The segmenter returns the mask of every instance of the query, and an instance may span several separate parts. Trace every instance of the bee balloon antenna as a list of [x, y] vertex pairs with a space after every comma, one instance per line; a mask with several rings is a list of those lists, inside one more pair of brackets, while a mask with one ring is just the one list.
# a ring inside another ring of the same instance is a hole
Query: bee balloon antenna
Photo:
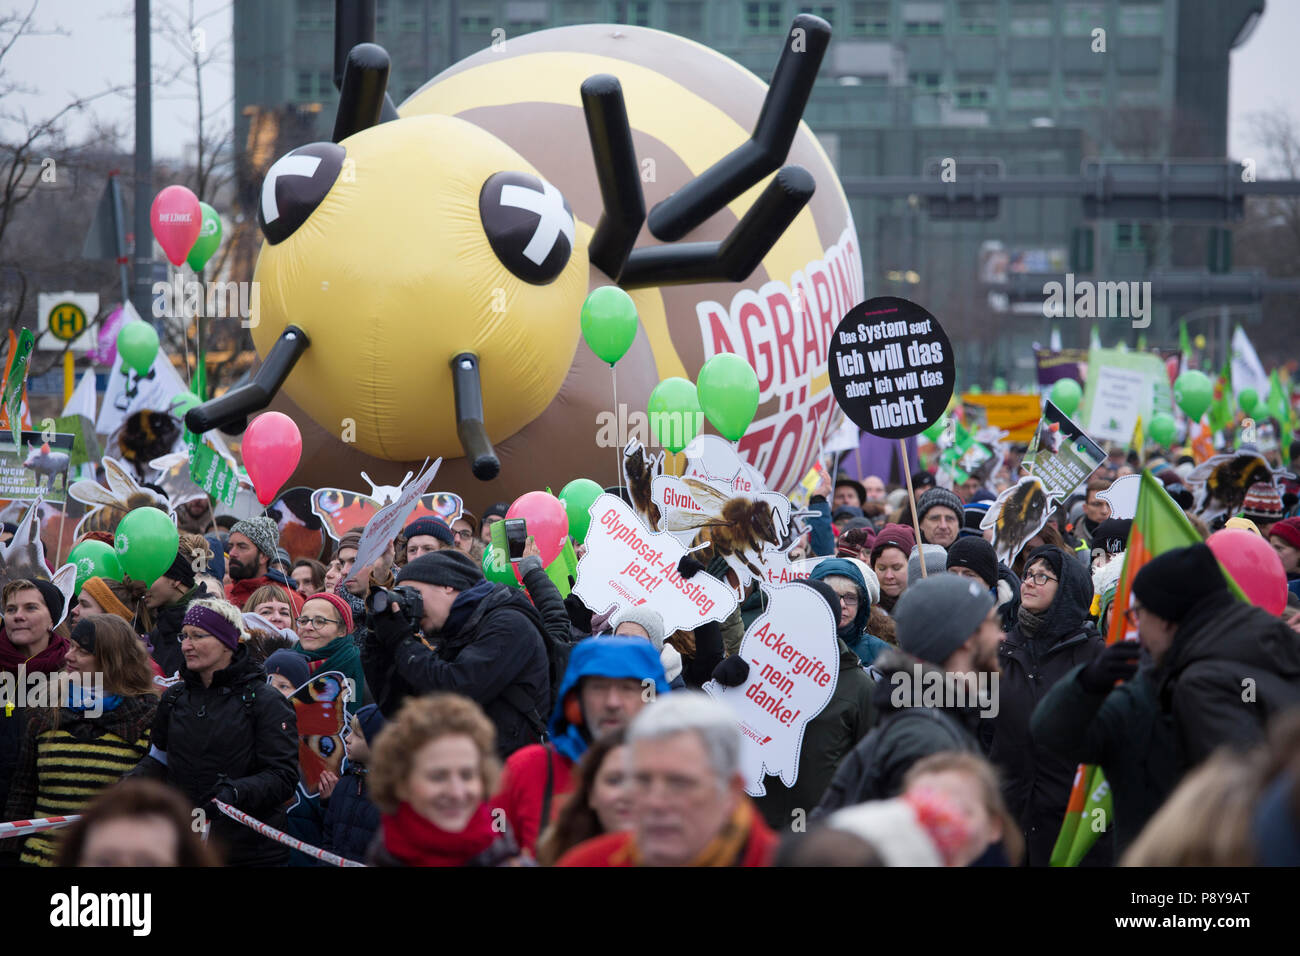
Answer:
[[307, 335], [297, 326], [289, 325], [273, 345], [251, 382], [231, 389], [221, 396], [190, 409], [185, 416], [186, 427], [197, 435], [215, 428], [234, 434], [241, 433], [247, 426], [247, 420], [250, 415], [265, 408], [285, 381], [298, 361], [310, 345]]
[[[347, 63], [351, 51], [359, 44], [375, 44], [376, 7], [375, 0], [335, 0], [335, 20], [333, 70], [332, 83], [342, 93]], [[396, 108], [385, 90], [381, 90], [382, 104], [379, 122], [385, 122], [399, 118]]]
[[654, 246], [632, 250], [619, 280], [619, 285], [625, 289], [708, 282], [742, 282], [753, 272], [811, 198], [815, 190], [815, 182], [811, 174], [800, 166], [792, 165], [781, 169], [724, 240]]
[[583, 82], [580, 92], [596, 169], [603, 208], [600, 219], [588, 247], [589, 260], [614, 281], [618, 281], [646, 217], [645, 203], [621, 85], [616, 77], [608, 74], [596, 74]]
[[340, 96], [331, 141], [337, 144], [349, 136], [383, 122], [383, 111], [387, 96], [386, 92], [391, 65], [389, 56], [383, 48], [372, 43], [362, 43], [353, 47], [348, 54], [341, 83], [339, 87]]
[[665, 242], [678, 240], [784, 163], [798, 128], [831, 36], [831, 27], [825, 20], [810, 14], [800, 14], [793, 20], [750, 139], [652, 209], [649, 215], [649, 230], [656, 238]]

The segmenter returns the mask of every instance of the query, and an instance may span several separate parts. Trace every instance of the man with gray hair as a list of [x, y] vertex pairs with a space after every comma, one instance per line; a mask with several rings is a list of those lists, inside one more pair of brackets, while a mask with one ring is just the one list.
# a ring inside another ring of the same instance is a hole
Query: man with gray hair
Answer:
[[558, 866], [768, 866], [779, 842], [746, 796], [740, 769], [740, 733], [734, 714], [724, 706], [701, 692], [679, 691], [642, 710], [628, 727], [626, 757], [633, 795], [633, 829], [606, 834], [581, 843], [559, 860]]

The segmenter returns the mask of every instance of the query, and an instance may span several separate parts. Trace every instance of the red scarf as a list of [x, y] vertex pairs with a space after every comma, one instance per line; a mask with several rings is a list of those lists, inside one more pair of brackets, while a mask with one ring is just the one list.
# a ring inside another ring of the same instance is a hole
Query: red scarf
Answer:
[[25, 670], [27, 674], [39, 672], [53, 673], [62, 669], [70, 644], [69, 639], [57, 634], [52, 634], [48, 645], [45, 650], [30, 659], [25, 648], [20, 648], [13, 644], [0, 628], [0, 671], [15, 673], [19, 665], [26, 665]]
[[491, 809], [485, 801], [478, 808], [463, 831], [456, 833], [445, 831], [420, 815], [406, 803], [402, 803], [396, 813], [382, 817], [382, 826], [385, 847], [395, 857], [408, 866], [449, 867], [462, 866], [489, 847], [500, 835], [493, 829]]

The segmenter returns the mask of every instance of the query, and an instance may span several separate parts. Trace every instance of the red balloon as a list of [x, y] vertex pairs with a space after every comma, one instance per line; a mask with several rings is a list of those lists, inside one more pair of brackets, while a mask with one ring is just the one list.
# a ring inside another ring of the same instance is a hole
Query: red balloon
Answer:
[[1286, 607], [1288, 594], [1287, 578], [1280, 558], [1273, 547], [1262, 537], [1244, 528], [1225, 528], [1210, 535], [1206, 543], [1251, 603], [1275, 615], [1280, 615]]
[[523, 518], [526, 522], [527, 533], [534, 537], [540, 552], [543, 566], [549, 566], [561, 552], [568, 534], [568, 516], [564, 505], [554, 496], [542, 491], [533, 491], [523, 495], [512, 504], [505, 515], [507, 519]]
[[259, 502], [266, 506], [273, 500], [298, 465], [302, 450], [302, 437], [297, 424], [283, 413], [272, 411], [258, 416], [248, 426], [243, 439], [241, 448], [245, 467], [252, 482]]
[[202, 213], [199, 201], [192, 191], [182, 185], [171, 185], [158, 192], [151, 206], [151, 222], [153, 234], [163, 249], [166, 256], [175, 267], [182, 265], [198, 237], [202, 224]]

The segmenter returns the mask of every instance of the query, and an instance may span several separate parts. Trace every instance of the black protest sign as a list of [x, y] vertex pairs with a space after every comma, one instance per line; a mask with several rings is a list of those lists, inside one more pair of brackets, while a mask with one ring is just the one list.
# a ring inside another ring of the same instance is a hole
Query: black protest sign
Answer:
[[951, 398], [955, 380], [955, 365], [952, 347], [940, 324], [927, 310], [906, 299], [885, 296], [870, 299], [854, 307], [839, 324], [832, 337], [827, 364], [834, 397], [847, 416], [863, 430], [880, 437], [901, 439], [920, 434], [941, 418]]

